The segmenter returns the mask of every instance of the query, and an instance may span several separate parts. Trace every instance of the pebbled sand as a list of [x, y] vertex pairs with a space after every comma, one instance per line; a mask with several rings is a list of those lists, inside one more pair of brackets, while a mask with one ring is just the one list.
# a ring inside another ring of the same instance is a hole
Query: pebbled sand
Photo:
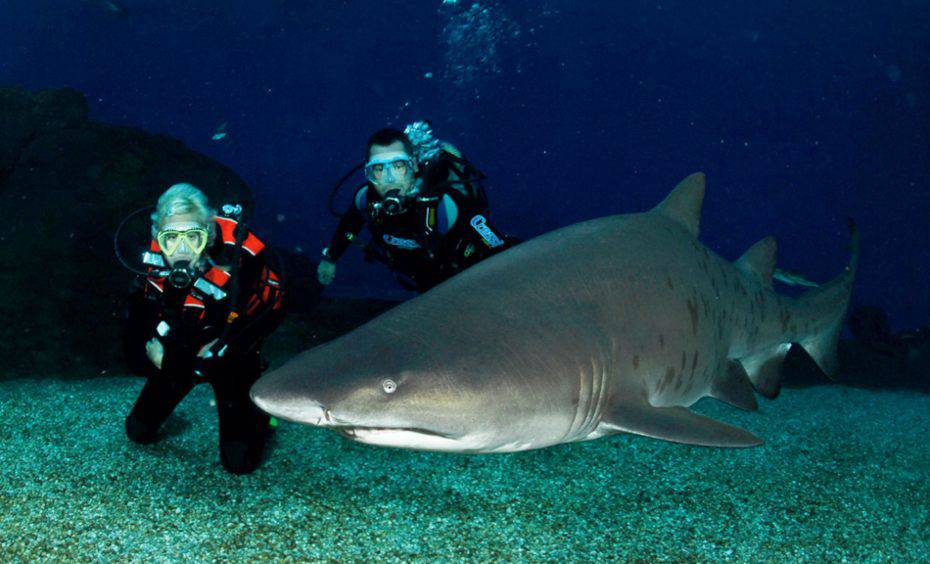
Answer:
[[82, 381], [20, 380], [0, 383], [0, 553], [5, 559], [195, 560], [310, 559], [488, 559], [816, 561], [925, 560], [930, 549], [930, 396], [832, 387], [785, 390], [775, 402], [763, 401], [759, 414], [743, 413], [707, 399], [697, 409], [751, 430], [767, 440], [761, 448], [742, 450], [695, 448], [627, 435], [530, 452], [505, 455], [466, 456], [384, 449], [351, 443], [331, 432], [282, 422], [269, 461], [253, 475], [241, 478], [226, 473], [219, 464], [215, 410], [210, 389], [201, 385], [184, 401], [166, 426], [166, 437], [154, 447], [135, 446], [122, 434], [123, 419], [144, 382], [134, 378], [100, 378]]

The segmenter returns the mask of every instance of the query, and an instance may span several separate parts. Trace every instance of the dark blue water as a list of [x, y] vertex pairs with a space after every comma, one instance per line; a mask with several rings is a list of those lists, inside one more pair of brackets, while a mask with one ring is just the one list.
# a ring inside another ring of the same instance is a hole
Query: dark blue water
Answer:
[[[839, 272], [845, 262], [846, 217], [855, 216], [862, 230], [863, 256], [854, 301], [884, 307], [897, 327], [925, 324], [930, 316], [930, 236], [926, 233], [930, 209], [930, 5], [920, 1], [767, 2], [745, 7], [719, 2], [493, 2], [445, 4], [440, 0], [398, 2], [263, 0], [120, 0], [129, 15], [118, 15], [96, 0], [4, 0], [0, 13], [0, 83], [31, 87], [72, 86], [86, 92], [95, 118], [173, 136], [235, 169], [253, 188], [260, 202], [254, 228], [277, 243], [315, 255], [328, 239], [334, 223], [324, 208], [331, 183], [362, 158], [363, 143], [373, 129], [429, 117], [438, 135], [459, 145], [488, 176], [494, 221], [503, 228], [524, 238], [587, 218], [651, 207], [683, 176], [698, 169], [709, 173], [701, 239], [723, 255], [733, 259], [757, 239], [772, 233], [780, 240], [780, 264], [824, 281]], [[336, 292], [382, 294], [397, 287], [379, 266], [366, 266], [352, 253], [341, 263]], [[215, 143], [210, 137], [225, 122], [229, 139]]]

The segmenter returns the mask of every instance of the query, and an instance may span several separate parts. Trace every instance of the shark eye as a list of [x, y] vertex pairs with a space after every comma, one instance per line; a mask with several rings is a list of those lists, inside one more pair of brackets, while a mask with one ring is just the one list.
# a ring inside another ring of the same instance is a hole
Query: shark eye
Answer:
[[393, 380], [389, 379], [385, 379], [381, 382], [383, 390], [387, 393], [390, 394], [395, 392], [397, 388], [397, 384]]

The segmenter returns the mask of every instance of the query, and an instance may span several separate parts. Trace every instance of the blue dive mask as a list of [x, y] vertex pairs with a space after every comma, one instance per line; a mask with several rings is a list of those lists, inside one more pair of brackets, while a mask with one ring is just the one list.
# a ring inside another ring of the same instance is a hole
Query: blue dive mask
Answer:
[[395, 152], [378, 155], [371, 158], [364, 168], [366, 178], [374, 184], [381, 185], [385, 185], [404, 182], [410, 179], [414, 172], [414, 161], [410, 156], [403, 152]]

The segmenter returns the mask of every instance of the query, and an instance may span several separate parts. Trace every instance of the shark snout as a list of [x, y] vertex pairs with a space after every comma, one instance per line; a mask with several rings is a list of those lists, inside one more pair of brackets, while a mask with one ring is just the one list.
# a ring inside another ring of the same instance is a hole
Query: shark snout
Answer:
[[320, 426], [327, 426], [332, 420], [330, 413], [320, 402], [295, 393], [291, 393], [259, 380], [251, 389], [250, 393], [252, 401], [261, 409], [272, 416], [289, 421]]

